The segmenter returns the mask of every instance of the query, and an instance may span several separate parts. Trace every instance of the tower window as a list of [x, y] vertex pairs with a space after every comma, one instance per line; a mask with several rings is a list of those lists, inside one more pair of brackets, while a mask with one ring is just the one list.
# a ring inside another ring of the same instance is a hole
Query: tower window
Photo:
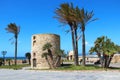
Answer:
[[36, 38], [36, 36], [33, 36], [34, 41]]
[[36, 41], [33, 41], [33, 47], [35, 45]]
[[36, 53], [33, 53], [34, 58], [36, 55]]

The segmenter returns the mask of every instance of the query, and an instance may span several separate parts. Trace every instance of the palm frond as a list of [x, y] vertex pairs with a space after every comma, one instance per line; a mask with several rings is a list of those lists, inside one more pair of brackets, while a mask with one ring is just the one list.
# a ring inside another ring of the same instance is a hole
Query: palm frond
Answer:
[[8, 24], [7, 28], [4, 29], [7, 30], [7, 31], [16, 35], [18, 35], [20, 31], [20, 27], [18, 26], [14, 23], [9, 23], [11, 24]]
[[55, 53], [56, 56], [62, 56], [64, 54], [64, 50], [57, 50]]
[[43, 47], [43, 51], [50, 49], [52, 47], [51, 43], [46, 43]]
[[71, 23], [75, 20], [74, 15], [75, 15], [74, 12], [73, 4], [71, 3], [72, 4], [64, 3], [65, 4], [61, 4], [59, 9], [58, 7], [55, 12], [56, 15], [55, 18], [59, 19], [57, 20], [64, 24], [73, 24]]
[[48, 53], [46, 52], [44, 54], [43, 52], [41, 56], [42, 58], [47, 57]]

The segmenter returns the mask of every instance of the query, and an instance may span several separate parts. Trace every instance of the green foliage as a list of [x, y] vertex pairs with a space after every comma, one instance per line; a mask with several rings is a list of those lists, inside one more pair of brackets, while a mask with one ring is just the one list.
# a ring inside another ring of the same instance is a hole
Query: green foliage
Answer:
[[99, 58], [100, 58], [101, 66], [107, 69], [109, 66], [113, 56], [115, 53], [119, 52], [120, 47], [117, 45], [113, 43], [115, 42], [110, 41], [112, 40], [104, 36], [100, 37], [98, 37], [96, 41], [94, 43], [94, 47], [91, 47], [91, 49], [89, 51], [91, 55], [93, 52], [96, 52]]
[[46, 52], [42, 54], [42, 58], [46, 57], [45, 58], [48, 56], [46, 55], [50, 55]]
[[31, 57], [31, 53], [29, 52], [28, 51], [25, 55], [26, 58], [30, 59]]
[[113, 54], [118, 52], [120, 48], [118, 45], [114, 44], [115, 43], [111, 41], [111, 40], [104, 36], [100, 37], [98, 37], [94, 43], [94, 47], [91, 47], [91, 48], [89, 51], [91, 55], [93, 52], [109, 55], [113, 55]]
[[[43, 46], [43, 51], [45, 51], [44, 53], [42, 53], [41, 57], [45, 58], [48, 63], [51, 69], [52, 68], [53, 69], [53, 68], [56, 68], [58, 65], [60, 65], [61, 56], [64, 54], [64, 50], [56, 50], [56, 52], [52, 53], [52, 49], [51, 48], [52, 48], [52, 46], [51, 43], [47, 43]], [[45, 50], [46, 50], [46, 51]]]
[[64, 50], [57, 50], [55, 53], [56, 56], [62, 56], [64, 54]]
[[0, 66], [0, 68], [5, 69], [12, 69], [16, 70], [21, 69], [24, 67], [30, 66], [26, 64], [21, 64], [23, 65], [14, 65], [8, 66], [10, 65]]
[[51, 43], [46, 43], [43, 47], [43, 51], [47, 50], [47, 52], [42, 53], [42, 57], [48, 58], [46, 57], [49, 56], [50, 56], [52, 60], [53, 58], [51, 50], [51, 46], [52, 47]]
[[46, 43], [43, 47], [43, 51], [50, 49], [52, 46], [50, 43]]
[[0, 58], [0, 62], [4, 61], [3, 60], [3, 58]]
[[31, 63], [31, 59], [30, 61], [31, 57], [31, 53], [29, 52], [28, 51], [25, 55], [25, 56], [29, 61], [29, 66]]
[[57, 68], [55, 69], [58, 70], [101, 70], [103, 69], [97, 66], [93, 66], [89, 65], [85, 66], [80, 66], [68, 65], [70, 66], [65, 66]]

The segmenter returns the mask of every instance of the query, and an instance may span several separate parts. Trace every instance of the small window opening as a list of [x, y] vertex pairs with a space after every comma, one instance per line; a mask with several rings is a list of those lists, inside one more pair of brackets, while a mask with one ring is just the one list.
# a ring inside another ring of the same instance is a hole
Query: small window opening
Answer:
[[34, 41], [36, 38], [36, 36], [33, 36]]
[[35, 45], [36, 41], [33, 41], [33, 47]]

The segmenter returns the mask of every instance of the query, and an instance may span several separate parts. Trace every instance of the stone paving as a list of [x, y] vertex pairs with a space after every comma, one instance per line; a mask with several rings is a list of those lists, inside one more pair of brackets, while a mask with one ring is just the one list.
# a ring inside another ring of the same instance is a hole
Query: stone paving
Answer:
[[0, 80], [120, 80], [120, 71], [48, 71], [32, 70], [18, 70], [4, 69], [0, 69]]
[[[27, 70], [31, 67], [25, 67], [21, 70], [17, 70], [7, 69], [0, 69], [0, 80], [120, 80], [120, 70], [116, 70], [112, 71], [108, 70], [109, 71], [50, 71], [46, 70], [48, 71], [38, 70]], [[115, 67], [119, 67], [120, 69], [120, 63], [116, 63], [114, 64], [110, 64], [110, 66]]]

